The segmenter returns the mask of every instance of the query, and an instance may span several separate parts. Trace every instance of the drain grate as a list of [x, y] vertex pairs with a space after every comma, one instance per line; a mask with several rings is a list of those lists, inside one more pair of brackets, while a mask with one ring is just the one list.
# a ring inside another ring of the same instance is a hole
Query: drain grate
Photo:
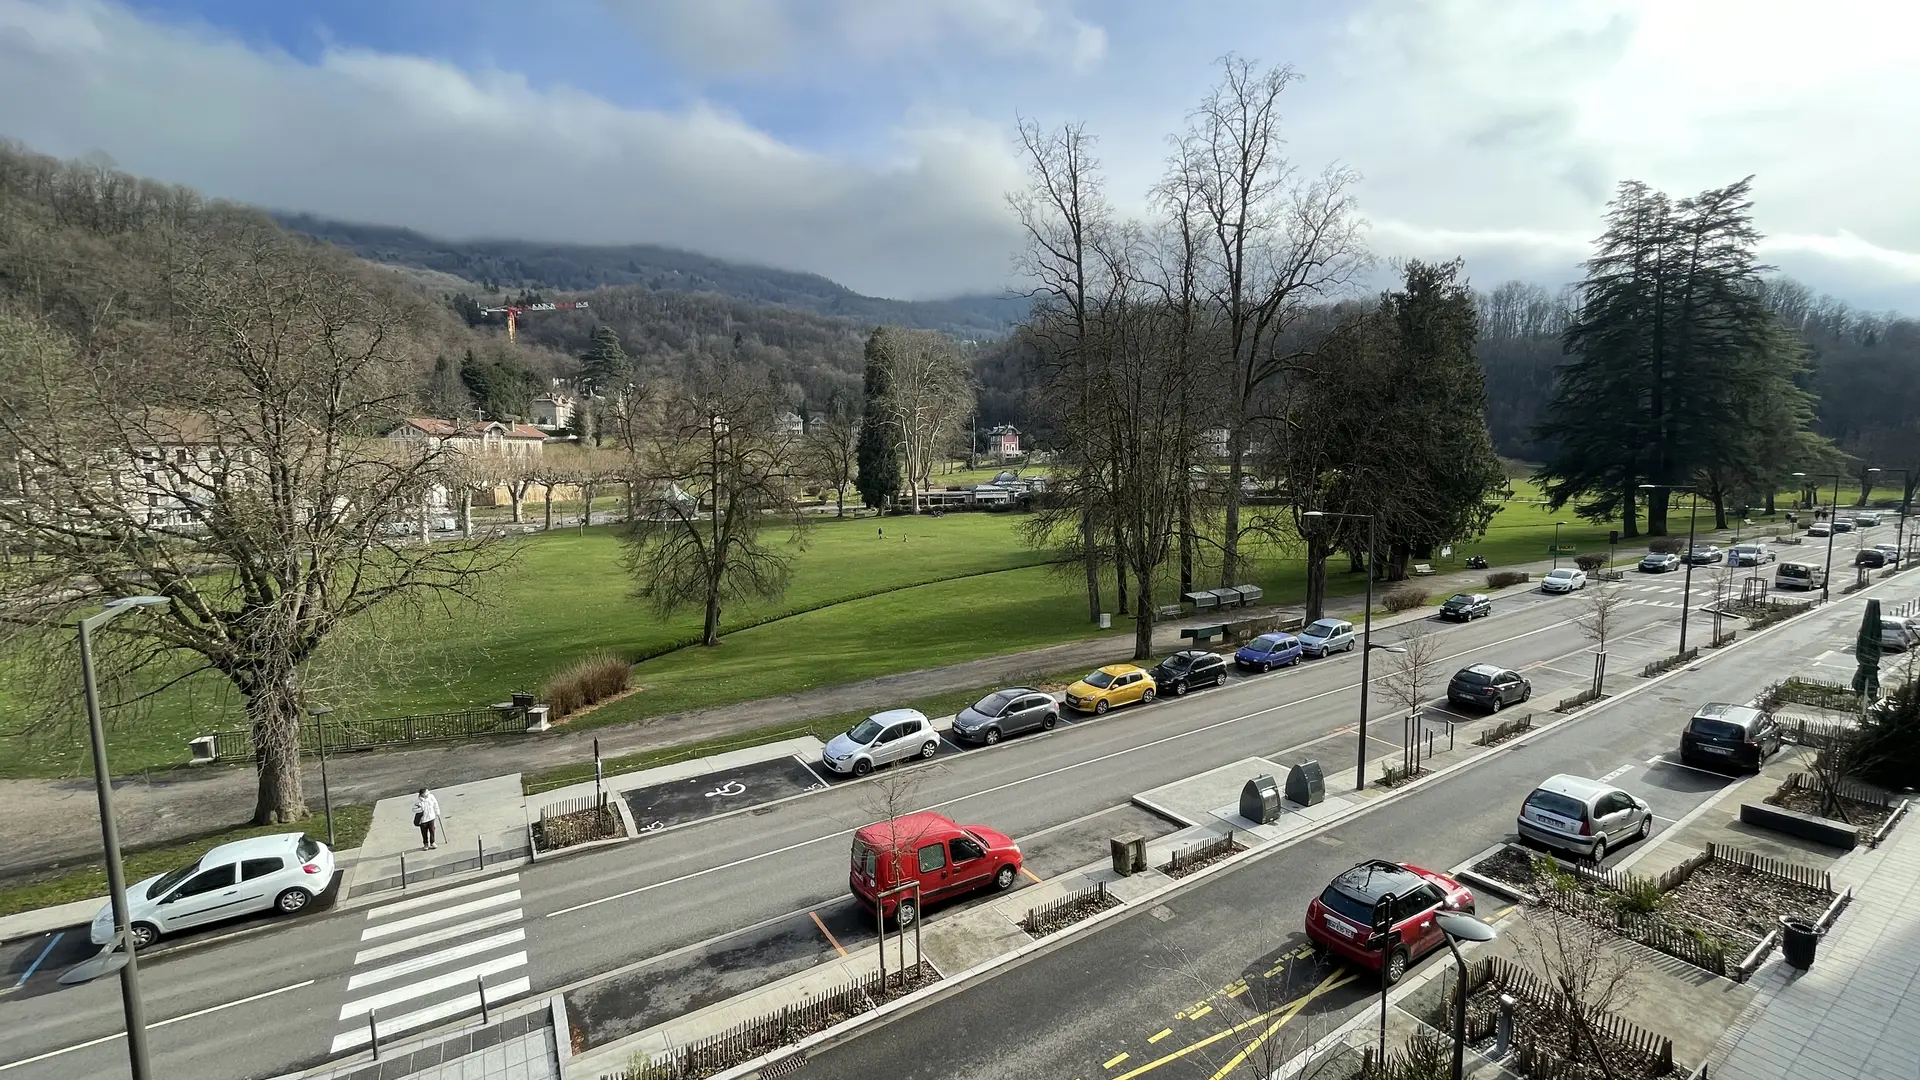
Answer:
[[758, 1075], [763, 1080], [772, 1080], [790, 1075], [795, 1072], [808, 1060], [804, 1054], [798, 1054], [760, 1069]]

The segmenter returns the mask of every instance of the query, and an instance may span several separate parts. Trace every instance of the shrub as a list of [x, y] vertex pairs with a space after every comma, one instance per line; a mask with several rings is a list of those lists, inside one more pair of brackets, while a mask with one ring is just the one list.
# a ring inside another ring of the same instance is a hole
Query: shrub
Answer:
[[1534, 883], [1543, 894], [1551, 894], [1564, 897], [1578, 891], [1579, 880], [1573, 873], [1563, 868], [1553, 857], [1546, 855], [1536, 855], [1530, 860]]
[[1501, 588], [1526, 583], [1531, 580], [1530, 573], [1521, 571], [1500, 571], [1487, 574], [1487, 583], [1489, 588]]
[[1679, 553], [1687, 546], [1685, 537], [1669, 536], [1651, 538], [1648, 544], [1649, 551], [1657, 553]]
[[1609, 900], [1616, 909], [1639, 915], [1651, 915], [1665, 907], [1667, 900], [1654, 879], [1627, 873], [1621, 887]]
[[1425, 590], [1409, 588], [1391, 590], [1384, 596], [1382, 603], [1388, 611], [1397, 613], [1407, 611], [1425, 605], [1429, 600], [1430, 594]]
[[626, 660], [611, 653], [600, 653], [575, 662], [551, 675], [540, 688], [540, 700], [549, 706], [549, 719], [556, 720], [625, 691], [630, 685], [632, 667]]
[[1588, 553], [1576, 556], [1574, 560], [1577, 567], [1590, 573], [1597, 571], [1607, 566], [1609, 560], [1607, 555], [1599, 553]]

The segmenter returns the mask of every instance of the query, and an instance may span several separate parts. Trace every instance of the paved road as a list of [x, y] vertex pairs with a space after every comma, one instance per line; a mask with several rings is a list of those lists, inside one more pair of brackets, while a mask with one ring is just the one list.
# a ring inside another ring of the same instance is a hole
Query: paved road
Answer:
[[[608, 851], [554, 861], [393, 908], [320, 915], [220, 944], [155, 955], [143, 966], [153, 1047], [164, 1075], [263, 1076], [351, 1048], [370, 1008], [388, 1023], [412, 1014], [421, 1025], [457, 1013], [477, 976], [501, 993], [549, 991], [613, 969], [638, 964], [646, 998], [695, 1006], [832, 956], [828, 933], [853, 948], [864, 932], [844, 895], [844, 846], [851, 830], [878, 816], [890, 784], [882, 777], [755, 807], [750, 791], [738, 796], [744, 812], [699, 822]], [[1130, 795], [1253, 753], [1314, 755], [1338, 769], [1352, 753], [1358, 657], [1341, 656], [1060, 729], [892, 773], [916, 778], [910, 802], [1007, 830], [1034, 851], [1036, 873], [1052, 873], [1099, 859]], [[125, 1075], [117, 992], [111, 982], [56, 990], [51, 965], [20, 988], [0, 995], [0, 1079]], [[1546, 703], [1571, 692], [1588, 678], [1587, 643], [1573, 621], [1579, 600], [1533, 594], [1502, 602], [1494, 618], [1441, 630], [1445, 666], [1487, 660], [1527, 669]], [[1613, 646], [1616, 683], [1672, 645], [1678, 605], [1656, 578], [1636, 585]], [[1080, 1013], [1158, 1007], [1168, 991], [1136, 969], [1129, 978], [1141, 985], [1098, 1007], [1081, 998]], [[1364, 846], [1356, 842], [1298, 870], [1295, 891]], [[1233, 901], [1291, 919], [1289, 903], [1258, 892]], [[1250, 941], [1244, 918], [1219, 915], [1216, 929], [1233, 941]], [[1448, 821], [1447, 833], [1485, 847], [1487, 829]], [[1489, 823], [1508, 813], [1507, 801], [1478, 797]], [[1218, 942], [1192, 952], [1209, 971], [1222, 960]], [[1480, 783], [1454, 784], [1446, 792], [1490, 790]], [[1234, 881], [1258, 879], [1269, 870], [1228, 875]], [[1376, 740], [1371, 757], [1399, 752]], [[804, 932], [819, 916], [819, 940]]]
[[[1512, 836], [1517, 800], [1537, 781], [1559, 771], [1609, 778], [1650, 801], [1663, 831], [1726, 785], [1728, 779], [1669, 762], [1680, 728], [1703, 700], [1745, 700], [1785, 674], [1814, 668], [1827, 650], [1844, 647], [1863, 606], [1857, 599], [1787, 624], [1770, 637], [1705, 660], [1660, 686], [1594, 710], [1577, 720], [1354, 818], [1318, 836], [1177, 892], [1150, 913], [1136, 914], [821, 1054], [806, 1067], [827, 1076], [889, 1075], [904, 1080], [1021, 1076], [1119, 1080], [1262, 1075], [1377, 1000], [1377, 984], [1338, 966], [1315, 967], [1300, 925], [1308, 902], [1339, 871], [1369, 857], [1399, 860], [1445, 870]], [[1272, 1028], [1274, 1034], [1236, 1068], [1233, 1057], [1240, 1044]], [[1630, 844], [1608, 857], [1612, 863], [1635, 850]], [[1240, 1039], [1221, 1037], [1229, 1027], [1243, 1027]]]

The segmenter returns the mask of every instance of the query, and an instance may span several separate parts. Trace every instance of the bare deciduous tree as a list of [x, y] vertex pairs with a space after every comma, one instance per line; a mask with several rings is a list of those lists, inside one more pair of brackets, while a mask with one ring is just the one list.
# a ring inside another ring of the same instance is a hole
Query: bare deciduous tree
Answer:
[[1575, 620], [1576, 624], [1587, 637], [1595, 643], [1596, 654], [1594, 679], [1591, 690], [1595, 694], [1602, 693], [1605, 674], [1605, 658], [1610, 640], [1618, 630], [1630, 599], [1616, 586], [1605, 582], [1580, 591], [1582, 612]]
[[[154, 276], [132, 289], [142, 310], [99, 324], [84, 348], [46, 325], [0, 315], [0, 455], [18, 466], [28, 497], [0, 500], [0, 530], [30, 542], [40, 555], [29, 578], [15, 577], [4, 614], [15, 630], [38, 631], [56, 659], [73, 651], [59, 623], [106, 598], [138, 594], [163, 595], [168, 604], [114, 623], [102, 636], [130, 669], [158, 662], [141, 685], [122, 679], [127, 701], [210, 669], [225, 677], [242, 698], [257, 751], [255, 822], [288, 822], [306, 813], [299, 763], [306, 666], [343, 625], [387, 605], [471, 596], [509, 552], [474, 539], [414, 545], [392, 535], [391, 523], [410, 520], [429, 486], [447, 481], [454, 454], [441, 439], [384, 439], [413, 410], [431, 328], [426, 311], [370, 279], [343, 254], [289, 236], [254, 215], [213, 210], [154, 243]], [[73, 704], [70, 691], [48, 702], [56, 710]]]
[[1382, 691], [1388, 700], [1408, 712], [1406, 728], [1409, 733], [1403, 752], [1403, 768], [1410, 772], [1415, 768], [1422, 713], [1433, 693], [1433, 687], [1442, 675], [1440, 638], [1424, 626], [1409, 632], [1392, 646], [1400, 651], [1388, 653], [1380, 681]]
[[835, 499], [836, 517], [844, 517], [846, 513], [845, 499], [847, 490], [854, 482], [858, 461], [858, 443], [863, 411], [856, 397], [837, 391], [829, 399], [825, 408], [813, 416], [802, 450], [802, 463], [805, 476], [831, 489]]
[[874, 347], [887, 371], [887, 392], [883, 411], [897, 441], [903, 476], [907, 483], [913, 511], [920, 511], [922, 495], [929, 486], [933, 466], [959, 426], [971, 412], [974, 399], [971, 371], [951, 339], [939, 333], [883, 327], [874, 336]]
[[[639, 447], [627, 463], [627, 477], [639, 490], [635, 514], [623, 535], [629, 567], [639, 580], [639, 590], [665, 616], [696, 605], [704, 612], [703, 645], [719, 644], [722, 604], [735, 599], [777, 600], [787, 588], [793, 558], [803, 543], [805, 522], [798, 514], [792, 440], [781, 423], [787, 402], [773, 389], [765, 370], [744, 361], [730, 349], [704, 359], [686, 383], [657, 395]], [[780, 523], [790, 530], [784, 551], [765, 543], [766, 529]]]
[[1614, 937], [1576, 914], [1551, 908], [1530, 910], [1521, 926], [1510, 932], [1520, 963], [1543, 976], [1558, 994], [1568, 1021], [1568, 1045], [1563, 1049], [1570, 1062], [1594, 1061], [1608, 1077], [1617, 1076], [1592, 1032], [1591, 1019], [1609, 1012], [1625, 992], [1636, 965], [1628, 953], [1616, 945]]
[[[930, 819], [914, 816], [921, 808], [924, 785], [940, 765], [911, 766], [900, 762], [866, 779], [860, 788], [859, 810], [880, 835], [883, 849], [864, 853], [871, 862], [866, 868], [874, 881], [898, 884], [918, 879], [913, 862], [920, 858], [920, 850], [932, 824]], [[896, 906], [894, 924], [899, 934], [899, 970], [905, 972], [905, 935], [910, 928], [915, 936], [915, 966], [919, 964], [920, 895], [908, 890], [890, 898]], [[877, 942], [881, 976], [885, 979], [887, 935], [884, 917], [876, 910]], [[891, 870], [886, 874], [879, 873], [882, 860]]]

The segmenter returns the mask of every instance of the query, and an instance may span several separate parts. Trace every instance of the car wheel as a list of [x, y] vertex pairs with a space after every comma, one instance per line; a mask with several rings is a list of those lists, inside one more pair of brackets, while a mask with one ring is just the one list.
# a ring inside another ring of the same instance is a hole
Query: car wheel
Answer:
[[1504, 700], [1500, 695], [1496, 694], [1492, 700], [1490, 709], [1490, 713], [1498, 713], [1504, 706]]
[[1406, 950], [1402, 948], [1395, 948], [1386, 959], [1384, 966], [1384, 980], [1388, 986], [1396, 985], [1405, 974], [1409, 963], [1409, 959]]
[[1218, 687], [1223, 686], [1227, 680], [1227, 676], [1224, 667], [1216, 676], [1212, 685]]
[[136, 951], [143, 950], [151, 946], [161, 936], [158, 928], [151, 924], [142, 922], [133, 923], [130, 929], [134, 947]]
[[1001, 741], [1001, 731], [996, 727], [989, 727], [984, 734], [984, 740], [987, 745], [994, 745]]
[[1142, 703], [1150, 703], [1155, 700], [1156, 694], [1156, 689], [1150, 688], [1143, 692], [1141, 699]]
[[1521, 702], [1524, 703], [1530, 700], [1533, 687], [1529, 683], [1524, 690], [1521, 698]]
[[1356, 643], [1350, 640], [1343, 651], [1351, 653], [1354, 649]]
[[994, 882], [996, 889], [1003, 891], [1010, 889], [1014, 884], [1016, 877], [1016, 869], [1010, 865], [1001, 867], [997, 873]]
[[1105, 699], [1100, 699], [1095, 703], [1094, 710], [1095, 715], [1103, 715], [1107, 713], [1110, 707], [1109, 702]]
[[1591, 851], [1590, 857], [1596, 864], [1603, 861], [1607, 853], [1607, 843], [1604, 835], [1595, 838]]
[[916, 902], [911, 899], [902, 899], [896, 909], [895, 919], [898, 927], [902, 929], [911, 927], [917, 920], [918, 911]]
[[1643, 820], [1640, 828], [1638, 832], [1638, 839], [1645, 840], [1650, 836], [1653, 825], [1653, 816], [1649, 813]]
[[938, 753], [938, 740], [933, 740], [924, 744], [918, 756], [924, 760], [933, 758]]
[[289, 888], [280, 893], [275, 902], [275, 906], [278, 911], [285, 914], [297, 913], [305, 908], [312, 899], [311, 894], [300, 888]]
[[1057, 714], [1050, 712], [1044, 716], [1041, 726], [1043, 731], [1050, 731], [1056, 726], [1058, 719]]
[[1267, 673], [1271, 671], [1273, 666], [1269, 660], [1261, 663], [1260, 669], [1262, 673]]
[[855, 761], [852, 769], [853, 773], [857, 777], [864, 777], [871, 773], [873, 766], [872, 762], [867, 759], [863, 758]]
[[1188, 692], [1189, 688], [1186, 680], [1180, 680], [1173, 683], [1171, 687], [1176, 697], [1184, 697]]

